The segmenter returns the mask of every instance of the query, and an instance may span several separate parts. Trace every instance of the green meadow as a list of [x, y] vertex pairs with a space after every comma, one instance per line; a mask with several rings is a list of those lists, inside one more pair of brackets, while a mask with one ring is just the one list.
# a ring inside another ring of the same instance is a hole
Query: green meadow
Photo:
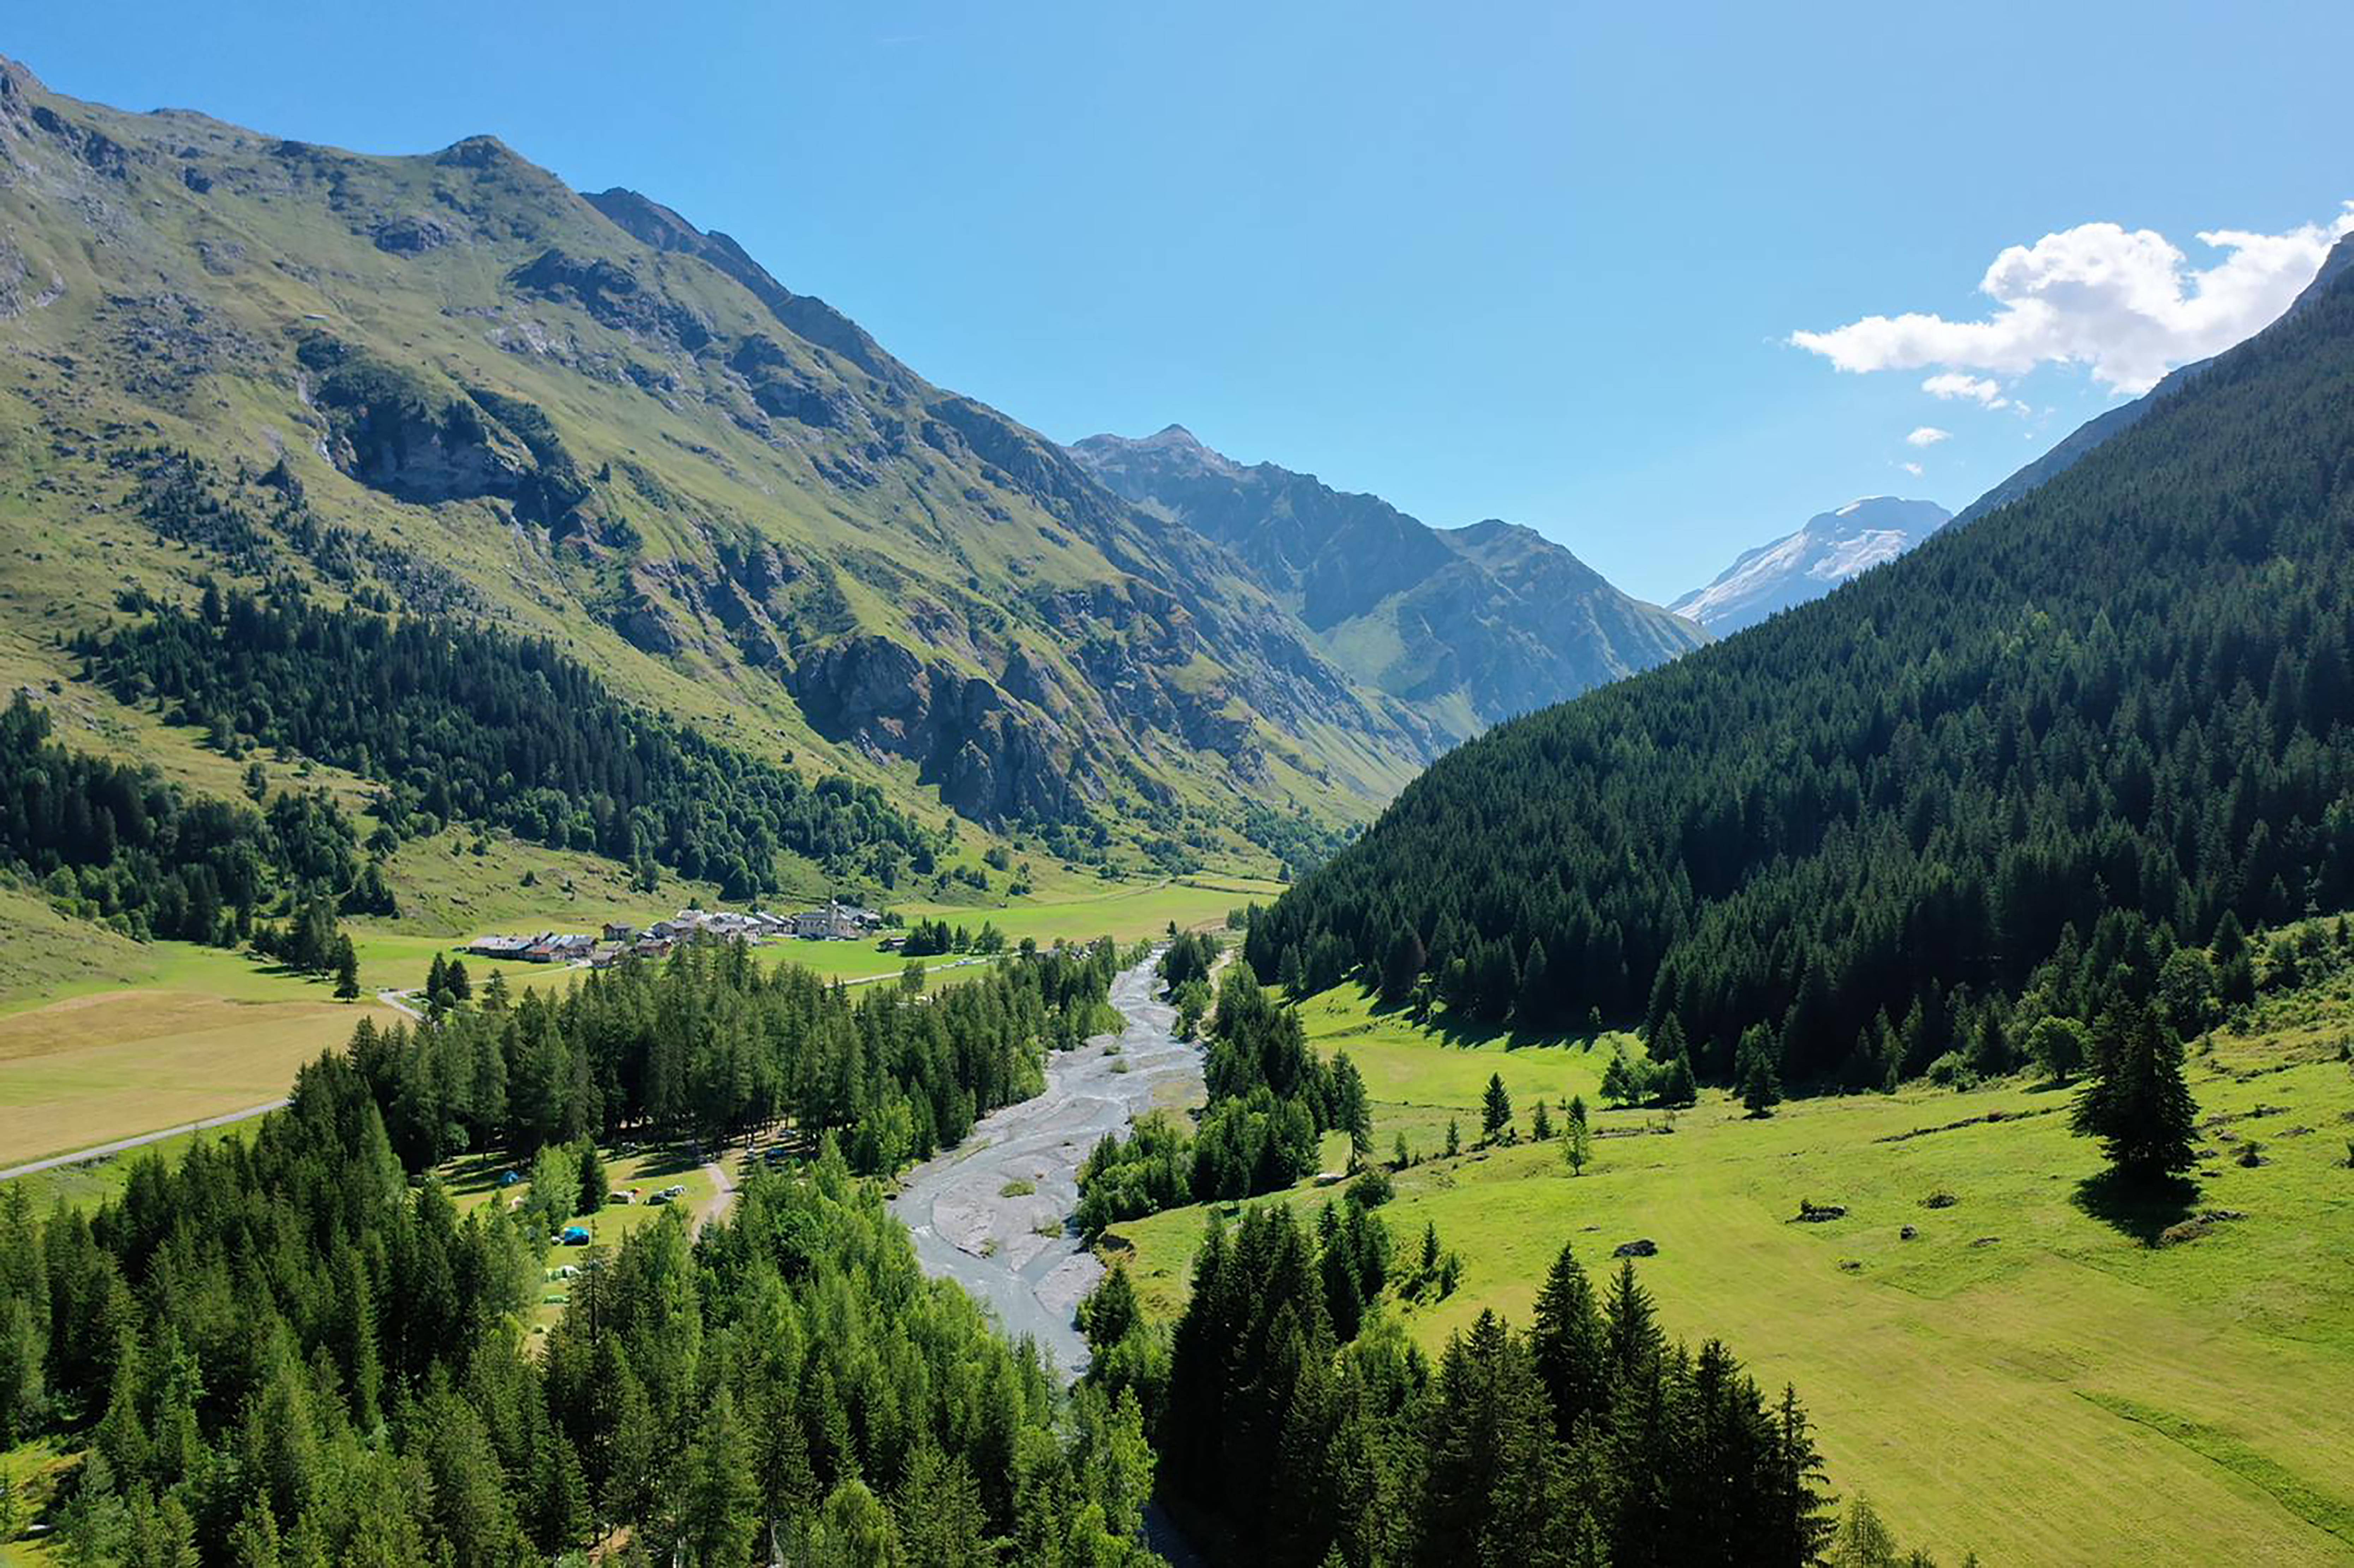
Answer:
[[[2099, 1152], [2066, 1128], [2070, 1093], [2018, 1078], [1978, 1088], [1795, 1101], [1757, 1120], [1715, 1091], [1687, 1112], [1597, 1108], [1606, 1044], [1529, 1044], [1418, 1029], [1347, 990], [1310, 1000], [1303, 1012], [1321, 1050], [1346, 1049], [1368, 1080], [1380, 1156], [1403, 1129], [1416, 1156], [1384, 1213], [1404, 1250], [1431, 1224], [1464, 1263], [1460, 1287], [1447, 1299], [1387, 1306], [1432, 1350], [1490, 1308], [1525, 1324], [1544, 1270], [1565, 1243], [1598, 1275], [1622, 1243], [1649, 1238], [1659, 1251], [1637, 1265], [1671, 1330], [1723, 1337], [1764, 1383], [1794, 1383], [1817, 1422], [1835, 1490], [1870, 1497], [1906, 1545], [2000, 1563], [2199, 1562], [2340, 1563], [2354, 1556], [2354, 1075], [2338, 1054], [2353, 1016], [2342, 1001], [2274, 1010], [2250, 1036], [2221, 1033], [2190, 1062], [2207, 1155], [2184, 1202], [2123, 1204], [2098, 1181]], [[1193, 1207], [1116, 1227], [1150, 1308], [1173, 1315], [1206, 1213]], [[1534, 1101], [1575, 1094], [1595, 1107], [1594, 1162], [1573, 1178], [1558, 1143], [1529, 1140]], [[1492, 1073], [1512, 1092], [1518, 1143], [1478, 1150], [1479, 1098]], [[1263, 1200], [1314, 1206], [1330, 1195], [1309, 1185]], [[1797, 1220], [1802, 1200], [1847, 1211], [1825, 1224]], [[1458, 1120], [1464, 1153], [1439, 1158], [1447, 1118]]]

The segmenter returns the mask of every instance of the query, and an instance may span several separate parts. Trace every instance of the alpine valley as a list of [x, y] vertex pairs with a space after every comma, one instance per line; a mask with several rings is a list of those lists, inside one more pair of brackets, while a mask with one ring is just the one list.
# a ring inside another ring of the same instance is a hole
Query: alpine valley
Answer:
[[[2317, 14], [2238, 84], [2221, 17], [2188, 48], [2126, 6], [2075, 43], [2057, 14], [2000, 68], [2032, 124], [1914, 111], [1986, 90], [1957, 34], [1813, 93], [1828, 61], [1905, 30], [1715, 17], [1352, 16], [1344, 38], [1285, 9], [964, 7], [730, 7], [641, 16], [270, 16], [129, 1], [20, 18], [58, 79], [97, 97], [170, 81], [355, 144], [428, 145], [493, 111], [577, 182], [645, 185], [584, 193], [488, 135], [396, 157], [74, 100], [0, 59], [0, 1561], [42, 1568], [1902, 1568], [2354, 1560], [2354, 214], [2313, 135], [2253, 144], [2354, 43]], [[2070, 407], [2081, 426], [1966, 507], [1875, 494], [1817, 514], [1664, 608], [1625, 594], [1581, 559], [1685, 582], [1742, 542], [1694, 520], [1908, 476], [1984, 486]], [[1966, 262], [2095, 165], [2215, 256], [2101, 215], [1998, 252], [1969, 319], [1850, 311], [1952, 302]], [[839, 310], [773, 275], [836, 258], [899, 341], [1012, 392], [1055, 438], [927, 378]], [[2207, 109], [2037, 161], [2094, 65]], [[1520, 522], [1574, 484], [1618, 515], [1569, 546]], [[1211, 449], [1162, 408], [1234, 449], [1296, 458], [1446, 515]], [[768, 257], [697, 221], [749, 208]]]

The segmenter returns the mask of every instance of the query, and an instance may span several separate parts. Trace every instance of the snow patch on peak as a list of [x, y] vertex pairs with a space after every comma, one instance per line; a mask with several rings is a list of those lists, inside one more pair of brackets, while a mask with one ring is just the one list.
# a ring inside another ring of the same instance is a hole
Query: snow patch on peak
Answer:
[[1888, 496], [1864, 497], [1812, 518], [1800, 529], [1744, 554], [1713, 581], [1676, 599], [1669, 609], [1697, 622], [1722, 636], [1818, 597], [1860, 573], [1895, 558], [1943, 525], [1951, 514], [1935, 503]]

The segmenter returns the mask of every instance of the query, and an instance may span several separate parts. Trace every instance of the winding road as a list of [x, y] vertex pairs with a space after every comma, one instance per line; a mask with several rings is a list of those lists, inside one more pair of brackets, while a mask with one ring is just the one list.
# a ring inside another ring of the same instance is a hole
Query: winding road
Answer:
[[992, 1312], [1007, 1334], [1031, 1337], [1066, 1379], [1085, 1371], [1088, 1351], [1074, 1323], [1074, 1309], [1104, 1271], [1068, 1223], [1076, 1204], [1076, 1170], [1097, 1142], [1150, 1108], [1167, 1086], [1200, 1086], [1201, 1049], [1173, 1037], [1175, 1010], [1154, 996], [1156, 956], [1114, 978], [1109, 1001], [1127, 1021], [1120, 1034], [1095, 1036], [1077, 1051], [1049, 1054], [1043, 1093], [983, 1118], [962, 1145], [910, 1171], [892, 1204], [911, 1231], [920, 1265], [928, 1275], [955, 1280]]

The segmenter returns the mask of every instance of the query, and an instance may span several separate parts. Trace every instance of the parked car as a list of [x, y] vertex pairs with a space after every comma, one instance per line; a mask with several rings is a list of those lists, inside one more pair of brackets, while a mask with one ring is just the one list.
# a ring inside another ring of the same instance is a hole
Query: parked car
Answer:
[[578, 1246], [589, 1245], [591, 1239], [590, 1232], [585, 1227], [576, 1225], [565, 1227], [560, 1235], [561, 1245], [567, 1246]]

